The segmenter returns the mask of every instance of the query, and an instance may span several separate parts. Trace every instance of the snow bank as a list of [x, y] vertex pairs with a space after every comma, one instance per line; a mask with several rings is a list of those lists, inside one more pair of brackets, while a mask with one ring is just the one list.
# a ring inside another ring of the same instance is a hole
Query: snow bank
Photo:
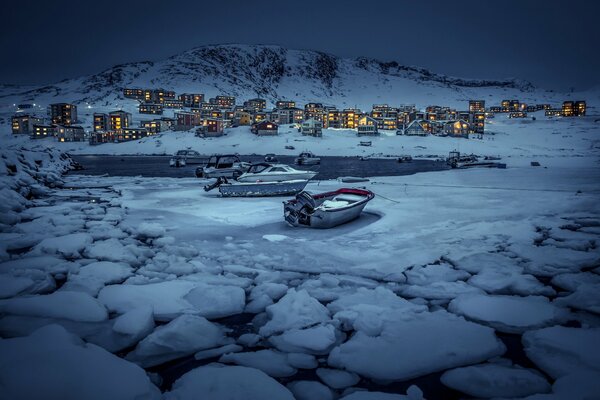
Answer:
[[14, 399], [96, 399], [100, 400], [111, 399], [161, 399], [160, 392], [150, 381], [144, 370], [136, 365], [117, 357], [97, 346], [85, 343], [59, 326], [49, 324], [26, 337], [0, 340], [0, 380], [2, 384], [2, 397]]

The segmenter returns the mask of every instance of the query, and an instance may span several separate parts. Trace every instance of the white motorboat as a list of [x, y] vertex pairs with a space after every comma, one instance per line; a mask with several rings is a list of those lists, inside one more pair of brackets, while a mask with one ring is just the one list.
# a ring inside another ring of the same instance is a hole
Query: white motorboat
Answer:
[[280, 164], [258, 163], [249, 167], [247, 171], [237, 178], [237, 182], [277, 182], [295, 180], [309, 180], [313, 178], [317, 175], [317, 172], [303, 170], [299, 170], [285, 164]]
[[212, 155], [204, 166], [196, 169], [196, 176], [206, 178], [217, 178], [221, 177], [230, 178], [238, 178], [251, 164], [246, 162], [242, 162], [237, 155]]
[[321, 159], [310, 152], [301, 152], [299, 156], [295, 161], [297, 165], [315, 165], [320, 164]]
[[222, 197], [258, 197], [279, 196], [294, 195], [302, 191], [308, 183], [308, 180], [293, 180], [265, 182], [250, 182], [228, 181], [226, 178], [220, 177], [213, 183], [204, 187], [204, 190], [208, 192], [217, 187]]
[[359, 217], [367, 203], [375, 197], [374, 193], [368, 190], [353, 188], [342, 188], [335, 191], [318, 194], [313, 195], [305, 191], [298, 194], [295, 199], [284, 202], [284, 218], [286, 222], [292, 226], [299, 227], [307, 227], [324, 229], [334, 227], [351, 221]]

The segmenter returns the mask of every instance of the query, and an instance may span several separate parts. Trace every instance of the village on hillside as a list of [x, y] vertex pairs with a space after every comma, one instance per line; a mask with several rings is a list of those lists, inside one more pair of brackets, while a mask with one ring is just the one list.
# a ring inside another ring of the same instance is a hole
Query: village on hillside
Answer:
[[[234, 96], [218, 95], [207, 100], [203, 93], [182, 93], [178, 95], [173, 91], [160, 89], [124, 88], [122, 94], [124, 98], [137, 103], [138, 116], [134, 119], [132, 113], [120, 109], [109, 112], [93, 113], [93, 121], [87, 131], [78, 117], [78, 105], [70, 102], [48, 104], [46, 115], [40, 115], [39, 111], [45, 108], [35, 104], [16, 104], [11, 126], [13, 135], [28, 135], [32, 139], [53, 137], [59, 142], [87, 142], [91, 145], [131, 141], [169, 131], [194, 131], [198, 137], [216, 137], [224, 135], [228, 127], [248, 126], [253, 134], [260, 136], [278, 135], [280, 125], [290, 125], [306, 136], [322, 137], [323, 129], [338, 129], [355, 130], [358, 136], [377, 136], [381, 131], [394, 132], [399, 135], [425, 136], [431, 135], [470, 138], [481, 138], [485, 131], [486, 120], [494, 118], [495, 114], [504, 113], [510, 118], [535, 118], [536, 113], [541, 112], [548, 117], [573, 117], [586, 115], [586, 100], [567, 100], [560, 106], [549, 104], [526, 104], [516, 99], [502, 100], [501, 104], [487, 107], [484, 100], [468, 100], [468, 110], [457, 110], [448, 106], [431, 105], [422, 110], [411, 104], [392, 106], [385, 104], [374, 104], [369, 112], [355, 108], [338, 109], [334, 106], [316, 102], [306, 103], [302, 109], [294, 100], [277, 100], [272, 109], [267, 109], [267, 100], [260, 98], [251, 98], [238, 105]], [[172, 110], [171, 116], [166, 116], [167, 110]]]

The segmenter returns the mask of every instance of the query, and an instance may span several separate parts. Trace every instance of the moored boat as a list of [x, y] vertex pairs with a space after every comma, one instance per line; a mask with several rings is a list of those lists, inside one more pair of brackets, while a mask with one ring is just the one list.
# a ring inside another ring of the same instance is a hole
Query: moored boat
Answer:
[[295, 161], [297, 165], [315, 165], [320, 164], [321, 159], [310, 152], [301, 152], [299, 156]]
[[206, 165], [196, 169], [196, 176], [206, 178], [217, 178], [221, 177], [230, 178], [236, 178], [242, 174], [251, 164], [246, 162], [242, 162], [237, 155], [212, 155], [209, 159]]
[[261, 197], [276, 196], [293, 195], [299, 193], [306, 187], [308, 180], [294, 180], [271, 182], [247, 182], [229, 181], [225, 178], [219, 178], [213, 184], [205, 186], [204, 191], [210, 191], [217, 187], [222, 197]]
[[206, 162], [206, 158], [202, 157], [197, 151], [186, 149], [188, 150], [181, 150], [177, 151], [175, 155], [170, 159], [170, 167], [182, 167], [187, 165], [196, 164], [202, 164]]
[[296, 180], [309, 180], [316, 176], [317, 172], [295, 169], [285, 164], [256, 163], [250, 166], [247, 171], [237, 178], [237, 182], [272, 182]]
[[374, 193], [368, 190], [352, 188], [342, 188], [335, 191], [328, 192], [314, 195], [304, 191], [298, 194], [295, 199], [284, 202], [284, 217], [286, 222], [292, 226], [298, 227], [325, 228], [331, 228], [348, 222], [358, 218], [368, 202], [374, 198]]

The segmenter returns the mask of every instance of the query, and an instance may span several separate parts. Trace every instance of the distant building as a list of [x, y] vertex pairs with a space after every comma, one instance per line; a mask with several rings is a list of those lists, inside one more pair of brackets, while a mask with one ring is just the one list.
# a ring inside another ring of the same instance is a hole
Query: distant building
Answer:
[[161, 89], [144, 89], [143, 93], [144, 93], [142, 100], [147, 103], [157, 103], [161, 104], [167, 99], [175, 99], [176, 95], [174, 91], [167, 90]]
[[519, 100], [513, 100], [515, 99], [511, 100], [503, 100], [501, 103], [501, 111], [506, 113], [509, 112], [515, 112], [520, 111], [520, 104]]
[[323, 126], [322, 122], [312, 118], [304, 121], [301, 126], [301, 131], [302, 135], [309, 136], [322, 137], [322, 130]]
[[340, 121], [340, 127], [343, 129], [354, 129], [357, 127], [359, 118], [361, 113], [361, 111], [357, 109], [345, 109], [341, 112]]
[[53, 103], [48, 108], [48, 113], [52, 124], [59, 124], [64, 126], [68, 126], [77, 123], [77, 106], [73, 104], [67, 103]]
[[247, 111], [239, 110], [235, 110], [234, 115], [233, 124], [239, 126], [247, 126], [252, 124], [252, 122], [253, 118], [251, 113]]
[[108, 115], [104, 113], [94, 113], [93, 116], [93, 131], [96, 132], [104, 132], [109, 130], [110, 121]]
[[169, 118], [160, 119], [156, 119], [145, 121], [140, 121], [140, 127], [146, 129], [148, 134], [154, 134], [165, 131], [170, 130], [173, 124], [173, 119]]
[[179, 95], [179, 100], [181, 100], [184, 107], [193, 108], [199, 108], [200, 106], [204, 101], [204, 94], [196, 93], [184, 93]]
[[30, 138], [35, 139], [42, 139], [47, 137], [51, 137], [55, 136], [55, 125], [34, 124], [36, 125], [33, 125], [33, 130], [31, 134], [30, 133]]
[[259, 136], [274, 136], [278, 134], [278, 126], [276, 123], [268, 121], [263, 121], [258, 123], [257, 123], [254, 130], [255, 130], [255, 134]]
[[586, 112], [586, 101], [564, 101], [562, 107], [562, 115], [566, 117], [579, 116], [585, 116]]
[[309, 103], [305, 105], [304, 110], [304, 119], [306, 120], [313, 119], [322, 123], [323, 122], [324, 108], [322, 103]]
[[43, 124], [43, 118], [37, 117], [32, 115], [24, 114], [17, 114], [12, 117], [12, 134], [20, 134], [31, 135], [33, 132], [33, 126]]
[[82, 126], [66, 126], [58, 125], [55, 129], [57, 140], [60, 142], [78, 142], [85, 141], [85, 132]]
[[197, 130], [200, 136], [209, 137], [216, 137], [224, 135], [224, 125], [222, 120], [218, 119], [208, 119], [204, 121], [204, 125]]
[[125, 98], [128, 98], [140, 100], [144, 99], [144, 90], [140, 88], [126, 88], [124, 89], [123, 90], [123, 94]]
[[125, 141], [137, 140], [142, 138], [148, 136], [148, 132], [145, 128], [137, 127], [129, 127], [127, 128], [123, 128], [121, 132], [115, 135], [115, 140], [120, 142]]
[[231, 108], [235, 106], [235, 98], [236, 97], [232, 96], [219, 95], [214, 98], [209, 99], [209, 103], [217, 105], [220, 108]]
[[527, 113], [522, 111], [519, 111], [515, 112], [510, 112], [509, 114], [509, 118], [525, 118], [527, 117]]
[[545, 112], [545, 116], [553, 117], [554, 116], [562, 116], [562, 109], [546, 109]]
[[489, 108], [490, 112], [495, 113], [499, 113], [503, 112], [503, 110], [501, 106], [493, 106]]
[[324, 110], [323, 127], [326, 128], [332, 128], [337, 129], [341, 127], [341, 115], [340, 111], [333, 107], [329, 107]]
[[284, 108], [276, 108], [272, 113], [273, 120], [279, 124], [290, 124], [301, 123], [304, 118], [304, 112], [302, 109], [295, 107], [286, 107]]
[[245, 110], [250, 111], [258, 112], [259, 111], [263, 111], [266, 107], [266, 100], [258, 98], [254, 98], [248, 100], [244, 102], [243, 106]]
[[122, 129], [130, 127], [132, 122], [132, 118], [131, 113], [126, 112], [121, 110], [117, 110], [109, 113], [109, 131], [113, 131], [119, 133], [123, 130]]
[[398, 108], [391, 107], [386, 104], [374, 104], [370, 116], [376, 120], [378, 129], [384, 129], [397, 130], [397, 121], [399, 112]]
[[485, 111], [485, 101], [483, 100], [469, 100], [469, 112], [472, 113], [484, 113]]
[[365, 115], [360, 117], [358, 121], [357, 129], [357, 133], [359, 136], [368, 135], [378, 135], [378, 122], [375, 118]]
[[475, 133], [482, 134], [484, 133], [485, 125], [485, 112], [470, 112], [469, 115], [468, 122], [470, 126], [471, 133]]
[[105, 143], [111, 143], [115, 141], [115, 135], [117, 135], [113, 132], [92, 132], [91, 134], [90, 132], [89, 143], [91, 145], [97, 145]]
[[277, 102], [276, 100], [275, 108], [280, 109], [292, 108], [296, 108], [296, 104], [295, 101], [279, 100]]
[[138, 113], [143, 114], [162, 115], [163, 111], [163, 105], [158, 103], [140, 103], [138, 109]]
[[176, 119], [175, 125], [173, 129], [178, 130], [189, 130], [197, 126], [201, 125], [202, 120], [200, 114], [192, 112], [187, 112], [184, 111], [180, 112], [175, 112], [175, 121]]
[[173, 109], [183, 109], [184, 107], [183, 101], [179, 99], [173, 99], [168, 98], [163, 100], [162, 105], [164, 108]]

